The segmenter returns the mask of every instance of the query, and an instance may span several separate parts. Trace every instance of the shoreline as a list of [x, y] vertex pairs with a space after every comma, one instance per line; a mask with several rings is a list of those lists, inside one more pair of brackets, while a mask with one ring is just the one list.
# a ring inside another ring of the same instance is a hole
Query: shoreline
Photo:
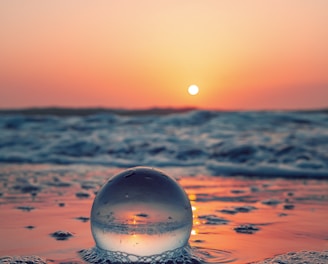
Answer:
[[[304, 257], [325, 255], [328, 244], [327, 238], [328, 232], [324, 219], [328, 216], [327, 180], [316, 180], [264, 179], [241, 177], [183, 176], [179, 170], [169, 169], [167, 173], [174, 176], [185, 189], [195, 209], [193, 233], [189, 239], [190, 246], [208, 249], [210, 254], [214, 249], [228, 252], [237, 261], [231, 262], [237, 264], [248, 263], [274, 263], [275, 256], [292, 252], [308, 251]], [[3, 216], [0, 220], [0, 234], [7, 240], [1, 240], [0, 256], [39, 256], [51, 263], [61, 263], [65, 262], [84, 263], [79, 257], [78, 251], [94, 247], [94, 242], [91, 234], [89, 216], [93, 200], [98, 189], [109, 177], [123, 169], [116, 168], [85, 166], [31, 165], [0, 165], [1, 183], [0, 209]], [[73, 235], [59, 241], [52, 234], [60, 231], [67, 232]], [[294, 255], [288, 254], [280, 257], [285, 259]], [[246, 233], [238, 230], [246, 227]], [[322, 252], [315, 254], [309, 253], [313, 251]], [[269, 262], [268, 258], [273, 258], [273, 262]]]

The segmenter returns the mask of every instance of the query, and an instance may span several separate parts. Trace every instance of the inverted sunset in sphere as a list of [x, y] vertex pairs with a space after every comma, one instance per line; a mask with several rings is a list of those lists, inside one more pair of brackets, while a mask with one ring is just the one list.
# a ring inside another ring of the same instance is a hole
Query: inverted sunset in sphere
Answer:
[[188, 244], [192, 226], [192, 213], [190, 201], [182, 188], [175, 179], [165, 174], [161, 171], [150, 167], [136, 167], [124, 171], [110, 178], [106, 184], [98, 192], [93, 204], [91, 212], [91, 228], [98, 250], [105, 252], [109, 260], [114, 260], [115, 263], [121, 263], [120, 259], [115, 259], [117, 252], [122, 252], [132, 258], [128, 262], [138, 263], [146, 261], [131, 261], [135, 258], [140, 260], [144, 257], [154, 258], [150, 256], [161, 254], [165, 254], [170, 251], [181, 252]]
[[199, 92], [199, 87], [196, 85], [190, 85], [188, 88], [188, 93], [191, 95], [197, 95]]

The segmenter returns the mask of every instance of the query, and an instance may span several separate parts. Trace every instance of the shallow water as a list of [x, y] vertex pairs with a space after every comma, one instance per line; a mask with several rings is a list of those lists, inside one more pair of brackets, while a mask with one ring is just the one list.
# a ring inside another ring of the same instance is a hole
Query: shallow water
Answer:
[[[328, 248], [328, 231], [326, 221], [328, 217], [328, 180], [288, 180], [279, 178], [267, 179], [236, 177], [217, 177], [200, 175], [191, 177], [183, 175], [181, 168], [168, 168], [164, 171], [178, 178], [179, 182], [185, 189], [193, 207], [193, 228], [189, 242], [191, 248], [199, 252], [207, 263], [234, 261], [231, 263], [245, 263], [258, 261], [280, 254], [292, 251], [311, 250], [322, 251]], [[94, 248], [95, 244], [92, 237], [89, 218], [91, 207], [95, 194], [106, 180], [122, 169], [97, 166], [84, 166], [72, 165], [68, 166], [48, 165], [1, 165], [0, 170], [0, 238], [0, 256], [23, 256], [36, 255], [55, 263], [72, 262], [83, 263], [78, 251]]]

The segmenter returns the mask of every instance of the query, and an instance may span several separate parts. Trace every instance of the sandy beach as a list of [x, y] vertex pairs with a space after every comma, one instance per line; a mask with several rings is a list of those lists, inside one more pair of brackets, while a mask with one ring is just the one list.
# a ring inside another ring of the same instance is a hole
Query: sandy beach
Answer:
[[[312, 258], [312, 263], [327, 263], [328, 234], [327, 224], [328, 214], [328, 180], [293, 179], [289, 180], [279, 178], [271, 179], [240, 177], [220, 177], [202, 175], [187, 177], [177, 170], [168, 168], [166, 172], [175, 176], [186, 191], [194, 209], [193, 231], [189, 241], [192, 248], [202, 249], [209, 254], [208, 263], [254, 263], [286, 253], [305, 251], [300, 259]], [[90, 229], [90, 212], [95, 194], [100, 187], [109, 177], [123, 169], [95, 166], [72, 165], [68, 166], [50, 165], [0, 165], [1, 187], [0, 208], [1, 212], [0, 225], [1, 242], [0, 253], [3, 263], [9, 263], [19, 256], [37, 256], [49, 263], [83, 263], [78, 251], [92, 248], [95, 244]], [[260, 263], [297, 263], [290, 260], [295, 254], [284, 255], [285, 262], [266, 261]], [[322, 252], [316, 254], [312, 251]]]

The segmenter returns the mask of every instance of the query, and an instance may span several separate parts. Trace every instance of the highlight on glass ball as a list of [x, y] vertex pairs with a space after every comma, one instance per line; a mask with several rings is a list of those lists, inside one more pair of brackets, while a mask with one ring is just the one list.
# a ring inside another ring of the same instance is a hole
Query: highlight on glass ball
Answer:
[[168, 255], [173, 256], [171, 252], [179, 252], [181, 255], [181, 250], [187, 247], [192, 227], [192, 212], [190, 202], [185, 192], [175, 179], [156, 169], [147, 167], [136, 167], [124, 171], [112, 177], [104, 184], [95, 197], [91, 211], [91, 229], [96, 245], [97, 254], [102, 255], [101, 258], [105, 256], [111, 261], [123, 261], [122, 258], [126, 261], [134, 262], [139, 261], [152, 260], [151, 256]]

